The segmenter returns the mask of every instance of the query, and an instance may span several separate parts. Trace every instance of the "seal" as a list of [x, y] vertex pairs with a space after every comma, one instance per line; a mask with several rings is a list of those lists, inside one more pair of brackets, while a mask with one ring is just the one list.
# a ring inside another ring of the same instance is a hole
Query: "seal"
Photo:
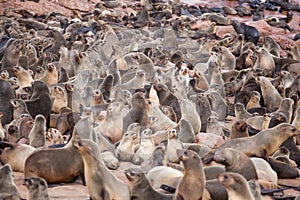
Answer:
[[[83, 162], [80, 153], [73, 147], [72, 142], [75, 138], [79, 138], [92, 139], [92, 134], [91, 123], [88, 116], [87, 118], [83, 118], [76, 123], [72, 136], [69, 142], [62, 148], [58, 148], [40, 149], [32, 153], [27, 159], [25, 163], [25, 169], [24, 174], [25, 178], [32, 177], [32, 176], [44, 178], [48, 184], [55, 183], [66, 183], [75, 181], [79, 177], [79, 175], [84, 182], [84, 175]], [[64, 163], [63, 165], [58, 163]], [[57, 164], [50, 164], [55, 163]]]
[[115, 151], [116, 158], [117, 157], [120, 161], [124, 161], [131, 162], [131, 161], [133, 157], [135, 152], [135, 148], [134, 141], [137, 137], [137, 133], [132, 131], [128, 131], [123, 134], [121, 141], [117, 147]]
[[125, 132], [130, 124], [135, 122], [136, 123], [140, 123], [144, 128], [148, 123], [148, 112], [147, 105], [142, 92], [136, 92], [132, 97], [131, 103], [132, 107], [123, 119], [123, 131]]
[[140, 142], [138, 150], [135, 153], [132, 159], [132, 163], [136, 164], [134, 165], [139, 165], [148, 160], [151, 159], [152, 154], [155, 148], [155, 144], [151, 136], [152, 136], [152, 130], [150, 129], [146, 129], [141, 132]]
[[130, 200], [130, 192], [129, 188], [125, 183], [120, 180], [111, 172], [107, 169], [103, 161], [98, 147], [96, 143], [90, 140], [86, 139], [80, 139], [78, 140], [73, 140], [72, 144], [77, 150], [81, 155], [83, 160], [84, 166], [84, 172], [86, 180], [86, 185], [88, 189], [90, 195], [92, 199], [119, 199]]
[[44, 76], [40, 79], [38, 80], [44, 81], [48, 86], [53, 85], [58, 83], [58, 72], [56, 67], [54, 63], [49, 63], [46, 65], [46, 69], [44, 73]]
[[[156, 91], [159, 99], [160, 105], [165, 106], [171, 106], [175, 112], [178, 120], [181, 119], [181, 113], [180, 104], [177, 97], [173, 94], [171, 92], [166, 85], [162, 84], [156, 84], [155, 83], [154, 88]], [[175, 121], [177, 122], [179, 121]]]
[[246, 106], [247, 111], [248, 109], [262, 107], [260, 106], [260, 102], [261, 94], [257, 91], [252, 91], [251, 94], [251, 96], [249, 101]]
[[179, 159], [183, 162], [184, 168], [184, 174], [178, 185], [176, 189], [175, 195], [173, 199], [189, 199], [193, 200], [200, 199], [204, 198], [205, 184], [205, 175], [200, 156], [196, 153], [190, 150], [177, 150], [177, 152]]
[[190, 123], [192, 127], [194, 134], [197, 134], [201, 129], [201, 119], [196, 110], [196, 107], [194, 103], [187, 99], [183, 99], [181, 100], [180, 101], [181, 115], [181, 119], [184, 119]]
[[232, 124], [231, 128], [230, 137], [229, 135], [230, 139], [246, 137], [249, 137], [248, 129], [247, 127], [247, 123], [245, 121], [241, 120], [237, 120]]
[[217, 176], [218, 181], [226, 188], [228, 195], [228, 199], [245, 199], [254, 200], [254, 197], [248, 184], [245, 178], [241, 175], [237, 173], [229, 172], [225, 172], [220, 174]]
[[125, 173], [126, 177], [129, 181], [129, 185], [131, 197], [131, 199], [135, 199], [139, 200], [148, 199], [167, 200], [172, 200], [173, 196], [174, 195], [169, 195], [158, 192], [154, 190], [145, 174], [143, 170], [139, 168], [130, 168], [125, 170]]
[[14, 99], [15, 97], [14, 92], [10, 84], [7, 80], [0, 79], [0, 105], [1, 103], [0, 112], [4, 113], [1, 121], [3, 125], [5, 125], [11, 122], [13, 115], [13, 108], [11, 104], [10, 103], [10, 99]]
[[241, 174], [246, 180], [257, 179], [257, 173], [254, 165], [250, 159], [249, 157], [248, 157], [243, 153], [238, 150], [231, 148], [227, 148], [222, 151], [223, 152], [219, 151], [214, 154], [213, 160], [217, 162], [218, 163], [225, 165], [225, 168], [226, 172], [233, 172]]
[[51, 97], [54, 98], [51, 109], [51, 111], [55, 113], [59, 113], [61, 108], [68, 106], [67, 95], [65, 88], [58, 85], [55, 85], [51, 91], [50, 94]]
[[59, 144], [64, 144], [64, 140], [62, 135], [59, 130], [58, 130], [54, 128], [49, 128], [46, 133], [46, 137], [45, 146], [47, 146]]
[[35, 115], [42, 114], [45, 118], [47, 127], [49, 127], [50, 120], [51, 106], [51, 100], [50, 98], [48, 86], [43, 82], [41, 81], [35, 81], [33, 84], [32, 90], [32, 94], [29, 100], [25, 101], [28, 110], [32, 117], [34, 118], [37, 116]]
[[0, 195], [1, 193], [5, 193], [14, 194], [12, 195], [16, 198], [13, 199], [21, 199], [19, 195], [19, 192], [14, 182], [13, 177], [13, 172], [11, 166], [8, 164], [3, 165], [5, 166], [0, 167]]
[[245, 36], [245, 40], [248, 42], [249, 41], [255, 43], [253, 44], [257, 44], [258, 41], [260, 37], [260, 33], [259, 32], [255, 27], [251, 26], [248, 25], [242, 22], [243, 23], [241, 23], [236, 20], [232, 20], [231, 23], [231, 24], [236, 32], [239, 34], [243, 34]]
[[281, 145], [284, 141], [288, 139], [289, 137], [299, 135], [300, 131], [293, 126], [286, 123], [282, 123], [274, 127], [263, 130], [255, 135], [245, 138], [238, 138], [227, 141], [218, 148], [215, 153], [223, 150], [226, 148], [234, 148], [244, 153], [248, 156], [265, 157], [272, 155]]
[[283, 98], [272, 84], [266, 77], [260, 76], [256, 78], [256, 80], [260, 87], [265, 106], [270, 110], [273, 111], [278, 108]]
[[0, 158], [1, 162], [5, 164], [9, 164], [13, 170], [13, 171], [24, 172], [25, 163], [27, 158], [36, 150], [35, 148], [29, 145], [25, 144], [20, 144], [12, 142], [2, 141], [0, 141], [0, 148], [3, 149], [2, 154], [1, 152]]
[[271, 167], [269, 163], [265, 160], [261, 158], [251, 157], [250, 159], [254, 165], [257, 173], [258, 179], [261, 180], [271, 183], [276, 184], [278, 183], [278, 179], [277, 174]]
[[28, 200], [32, 200], [41, 199], [50, 200], [50, 198], [48, 194], [48, 186], [46, 181], [45, 180], [45, 179], [38, 177], [31, 177], [29, 178], [25, 178], [24, 180], [24, 184], [27, 188], [28, 190]]
[[244, 104], [240, 103], [236, 103], [234, 106], [235, 115], [237, 119], [242, 120], [246, 120], [251, 117], [253, 117], [253, 114], [249, 113], [245, 108]]
[[44, 116], [40, 114], [38, 114], [35, 118], [33, 127], [28, 136], [29, 144], [29, 145], [34, 147], [36, 148], [40, 147], [45, 146], [46, 142], [46, 120]]
[[178, 134], [176, 130], [174, 129], [172, 129], [168, 131], [168, 137], [167, 150], [166, 155], [167, 161], [174, 163], [178, 163], [179, 161], [178, 154], [177, 156], [177, 151], [178, 149], [182, 150], [183, 149], [183, 145], [180, 141], [178, 137]]
[[15, 119], [22, 114], [29, 114], [29, 112], [26, 105], [24, 101], [20, 99], [11, 99], [10, 102], [13, 107], [13, 119]]

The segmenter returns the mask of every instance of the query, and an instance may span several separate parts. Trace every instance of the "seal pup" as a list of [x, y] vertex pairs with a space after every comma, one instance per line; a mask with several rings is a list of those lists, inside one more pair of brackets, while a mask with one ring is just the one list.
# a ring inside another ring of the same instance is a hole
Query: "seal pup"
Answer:
[[46, 181], [45, 180], [45, 179], [38, 177], [31, 177], [29, 178], [25, 178], [24, 181], [24, 185], [27, 187], [28, 191], [28, 200], [35, 200], [39, 199], [50, 200], [50, 198], [48, 194], [48, 186]]
[[236, 138], [249, 137], [249, 135], [248, 131], [247, 124], [244, 120], [237, 120], [232, 124], [229, 138], [232, 139]]
[[36, 148], [40, 147], [45, 146], [46, 142], [46, 120], [44, 116], [40, 114], [38, 114], [35, 118], [33, 127], [28, 136], [29, 144], [29, 145], [34, 147]]
[[183, 149], [183, 145], [180, 141], [178, 137], [178, 134], [176, 130], [174, 129], [172, 129], [168, 131], [168, 135], [167, 150], [166, 155], [167, 161], [174, 163], [178, 163], [179, 161], [178, 155], [177, 154], [177, 150], [181, 150]]
[[180, 102], [181, 115], [181, 119], [184, 119], [190, 123], [192, 127], [194, 134], [197, 134], [201, 129], [201, 119], [196, 110], [196, 107], [194, 103], [187, 99], [181, 99]]
[[135, 153], [132, 159], [132, 163], [139, 165], [146, 161], [147, 160], [151, 159], [152, 154], [155, 148], [155, 144], [151, 136], [152, 136], [152, 130], [150, 129], [146, 129], [141, 132], [140, 141], [140, 143], [138, 149]]
[[234, 148], [243, 152], [248, 156], [265, 157], [272, 155], [282, 144], [286, 140], [292, 136], [300, 135], [300, 131], [298, 130], [292, 125], [286, 123], [282, 123], [274, 127], [266, 129], [261, 131], [255, 135], [245, 138], [238, 138], [227, 141], [218, 148], [215, 153], [223, 150], [226, 148]]
[[246, 106], [247, 111], [248, 109], [261, 107], [260, 103], [261, 95], [258, 91], [252, 91], [251, 94], [250, 100], [248, 102]]
[[6, 193], [13, 194], [14, 199], [18, 200], [21, 199], [19, 195], [19, 192], [14, 182], [13, 177], [13, 172], [11, 166], [8, 164], [3, 165], [5, 166], [0, 167], [0, 194], [2, 193]]
[[[116, 177], [113, 173], [108, 170], [103, 161], [98, 147], [96, 143], [90, 140], [86, 139], [81, 139], [77, 140], [73, 140], [72, 144], [77, 150], [81, 155], [83, 160], [84, 166], [84, 170], [87, 188], [92, 199], [119, 199], [130, 200], [130, 191], [128, 185], [127, 185]], [[97, 187], [94, 186], [97, 185]]]
[[66, 92], [65, 88], [61, 87], [62, 86], [55, 85], [53, 89], [51, 90], [50, 94], [51, 98], [54, 98], [51, 109], [51, 111], [55, 113], [59, 113], [60, 109], [64, 107], [68, 106], [67, 96], [67, 92]]
[[173, 199], [181, 199], [186, 200], [184, 199], [196, 200], [201, 199], [205, 197], [204, 192], [205, 194], [205, 175], [200, 156], [196, 153], [190, 150], [177, 150], [177, 152], [179, 159], [183, 162], [184, 168], [184, 174], [180, 181], [179, 182]]
[[134, 142], [136, 139], [138, 137], [136, 132], [130, 131], [128, 131], [124, 133], [120, 142], [115, 151], [115, 154], [116, 156], [120, 161], [131, 162], [132, 159], [136, 150]]
[[225, 172], [220, 174], [217, 176], [218, 181], [226, 188], [228, 195], [228, 199], [238, 199], [255, 200], [255, 199], [247, 182], [245, 178], [241, 175], [237, 173], [229, 172]]
[[131, 199], [142, 199], [140, 200], [147, 199], [167, 200], [172, 200], [173, 196], [172, 194], [168, 195], [168, 194], [161, 193], [154, 190], [145, 174], [143, 170], [139, 168], [130, 168], [125, 170], [125, 173], [126, 177], [129, 181], [130, 195], [131, 193]]

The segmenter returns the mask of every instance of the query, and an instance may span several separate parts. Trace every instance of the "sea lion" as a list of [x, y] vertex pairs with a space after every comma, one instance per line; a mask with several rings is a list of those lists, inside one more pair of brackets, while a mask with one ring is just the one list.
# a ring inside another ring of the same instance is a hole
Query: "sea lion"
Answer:
[[273, 57], [268, 51], [263, 48], [259, 48], [255, 50], [256, 55], [256, 59], [257, 58], [253, 67], [254, 70], [258, 70], [258, 69], [262, 71], [265, 76], [272, 77], [275, 73], [275, 63]]
[[[130, 200], [130, 192], [129, 188], [125, 183], [120, 180], [111, 172], [107, 169], [101, 157], [99, 149], [96, 143], [90, 140], [86, 139], [81, 139], [79, 140], [73, 140], [72, 144], [77, 150], [81, 155], [83, 160], [84, 166], [84, 172], [86, 180], [86, 184], [90, 195], [92, 199], [106, 199], [104, 198], [113, 199], [119, 199]], [[97, 185], [97, 187], [94, 186]]]
[[231, 25], [232, 21], [232, 19], [227, 17], [225, 17], [222, 15], [218, 13], [206, 13], [202, 14], [200, 18], [203, 20], [207, 19], [211, 21], [211, 22], [215, 22], [218, 25]]
[[178, 137], [181, 142], [189, 143], [193, 143], [195, 138], [195, 134], [191, 125], [188, 121], [184, 119], [180, 119], [179, 124], [178, 122], [179, 126], [179, 130]]
[[12, 67], [12, 70], [17, 78], [18, 82], [20, 86], [20, 88], [22, 88], [26, 87], [31, 86], [31, 83], [34, 82], [34, 81], [28, 70], [25, 69], [19, 66], [16, 66]]
[[254, 165], [251, 161], [249, 157], [248, 157], [243, 153], [238, 150], [231, 148], [227, 148], [222, 151], [223, 152], [219, 151], [214, 154], [213, 160], [221, 164], [225, 165], [225, 168], [226, 172], [234, 172], [243, 175], [246, 180], [257, 179], [257, 173]]
[[50, 120], [51, 106], [51, 100], [49, 95], [49, 91], [48, 87], [44, 82], [40, 81], [35, 81], [33, 84], [32, 90], [32, 94], [29, 100], [25, 101], [28, 110], [32, 117], [34, 118], [37, 116], [35, 115], [42, 114], [45, 118], [47, 127], [49, 127]]
[[291, 166], [290, 165], [275, 159], [271, 157], [268, 157], [267, 160], [270, 165], [272, 168], [277, 174], [278, 178], [283, 179], [291, 179], [298, 178], [299, 176], [299, 174], [298, 169]]
[[108, 138], [110, 142], [114, 143], [120, 140], [122, 137], [123, 131], [122, 133], [123, 121], [123, 117], [121, 112], [124, 106], [125, 105], [121, 102], [114, 102], [110, 104], [109, 104], [106, 110], [106, 114], [104, 119], [100, 125], [99, 127], [95, 128], [98, 132], [98, 128], [104, 137]]
[[41, 177], [46, 180], [48, 184], [53, 183], [72, 182], [76, 180], [80, 175], [83, 182], [84, 180], [83, 162], [81, 156], [77, 150], [72, 146], [72, 142], [75, 138], [79, 138], [92, 139], [92, 134], [91, 123], [88, 116], [87, 118], [83, 118], [77, 122], [74, 128], [72, 136], [70, 140], [64, 147], [60, 148], [39, 149], [30, 155], [27, 159], [25, 163], [25, 178], [35, 176]]
[[160, 144], [156, 146], [152, 153], [151, 158], [142, 163], [141, 168], [146, 172], [147, 172], [151, 169], [157, 166], [162, 166], [166, 165], [167, 161], [166, 160], [166, 152], [165, 145], [162, 143], [160, 143]]
[[35, 118], [33, 127], [28, 136], [29, 144], [29, 145], [34, 147], [36, 148], [44, 146], [46, 143], [46, 120], [44, 116], [40, 114], [37, 114]]
[[143, 96], [143, 93], [141, 92], [137, 92], [132, 96], [131, 103], [132, 107], [123, 119], [123, 132], [125, 132], [130, 124], [136, 122], [141, 124], [142, 126], [142, 127], [147, 125], [148, 123], [148, 113], [147, 104]]
[[15, 97], [14, 92], [10, 84], [7, 80], [0, 79], [0, 101], [1, 105], [0, 112], [2, 112], [3, 116], [1, 121], [3, 125], [7, 124], [7, 123], [11, 122], [13, 115], [13, 108], [11, 104], [10, 103], [10, 99], [14, 99]]
[[46, 132], [46, 137], [45, 146], [48, 146], [58, 144], [64, 144], [64, 140], [62, 135], [59, 130], [58, 130], [54, 128], [49, 128]]
[[220, 183], [226, 188], [228, 195], [228, 199], [241, 199], [254, 200], [254, 197], [246, 180], [243, 176], [237, 173], [229, 172], [226, 172], [219, 174], [217, 178]]
[[177, 150], [177, 152], [179, 159], [183, 162], [184, 168], [184, 174], [178, 185], [173, 199], [189, 199], [193, 200], [200, 199], [204, 198], [205, 184], [205, 174], [203, 169], [202, 162], [200, 156], [196, 153], [190, 150]]
[[[160, 105], [165, 106], [171, 106], [175, 112], [178, 120], [181, 119], [181, 113], [180, 104], [177, 97], [172, 93], [171, 92], [166, 85], [162, 84], [156, 84], [155, 83], [154, 88], [156, 91], [159, 99]], [[177, 122], [179, 121], [175, 121]]]
[[65, 88], [62, 87], [58, 85], [55, 85], [51, 91], [50, 94], [51, 97], [54, 98], [51, 109], [51, 111], [55, 113], [59, 113], [61, 108], [68, 106], [67, 96], [67, 92], [66, 92]]
[[262, 76], [260, 76], [256, 78], [256, 80], [260, 87], [262, 92], [262, 96], [264, 101], [265, 106], [270, 110], [273, 111], [277, 108], [278, 108], [283, 98], [267, 78]]
[[44, 81], [48, 86], [53, 85], [58, 83], [58, 71], [55, 65], [56, 64], [50, 63], [49, 63], [44, 67], [46, 67], [43, 77], [40, 79], [38, 80]]
[[121, 161], [125, 161], [129, 162], [131, 161], [133, 157], [135, 152], [135, 148], [134, 141], [137, 137], [137, 133], [132, 131], [128, 131], [123, 134], [121, 141], [117, 147], [115, 151], [115, 154], [117, 158]]
[[28, 191], [28, 200], [32, 200], [41, 199], [50, 200], [48, 193], [48, 186], [46, 181], [45, 180], [45, 179], [38, 177], [32, 177], [28, 178], [25, 178], [24, 181], [24, 185], [27, 187]]
[[131, 195], [131, 199], [148, 199], [167, 200], [172, 200], [173, 196], [174, 195], [169, 195], [158, 192], [154, 190], [145, 174], [143, 170], [139, 168], [130, 168], [125, 170], [125, 173], [126, 177], [129, 181], [129, 186]]
[[0, 167], [0, 193], [6, 193], [13, 194], [14, 199], [18, 200], [21, 199], [19, 195], [19, 192], [14, 182], [13, 177], [13, 172], [11, 166], [8, 164], [3, 165], [5, 166]]
[[237, 120], [232, 124], [231, 128], [230, 137], [229, 135], [230, 139], [245, 137], [248, 137], [249, 135], [248, 131], [247, 124], [245, 121], [241, 120]]
[[177, 124], [164, 114], [162, 110], [159, 107], [153, 100], [149, 99], [146, 100], [148, 111], [149, 118], [150, 117], [155, 117], [156, 119], [150, 123], [150, 127], [153, 131], [154, 132], [161, 130], [166, 130], [170, 128], [173, 128], [178, 125]]
[[181, 119], [184, 119], [190, 123], [192, 127], [194, 134], [197, 134], [201, 129], [201, 119], [196, 110], [196, 107], [194, 103], [187, 99], [183, 99], [181, 100], [180, 101], [181, 115]]
[[222, 137], [224, 137], [224, 134], [223, 127], [219, 121], [218, 120], [218, 116], [217, 118], [216, 113], [212, 113], [212, 115], [207, 118], [207, 124], [206, 133], [212, 133], [218, 135]]
[[241, 23], [236, 20], [232, 20], [231, 23], [231, 24], [235, 30], [238, 34], [243, 34], [245, 36], [245, 40], [247, 41], [254, 42], [252, 43], [257, 44], [258, 40], [259, 40], [260, 34], [258, 30], [255, 27], [251, 26], [248, 25], [242, 22], [243, 23]]
[[251, 94], [251, 96], [249, 101], [246, 106], [247, 111], [248, 109], [262, 107], [260, 106], [260, 102], [261, 94], [257, 91], [252, 91]]
[[139, 148], [138, 149], [135, 153], [132, 159], [132, 163], [139, 165], [143, 163], [145, 161], [151, 159], [151, 157], [155, 147], [155, 144], [151, 136], [152, 136], [152, 130], [150, 129], [146, 129], [141, 132]]
[[245, 138], [238, 138], [227, 141], [218, 148], [215, 152], [221, 151], [226, 148], [234, 148], [243, 152], [248, 156], [266, 157], [272, 155], [280, 146], [285, 140], [292, 136], [300, 135], [300, 131], [295, 128], [295, 127], [287, 123], [283, 123], [276, 126], [277, 127], [270, 128], [263, 130], [255, 135]]
[[236, 103], [234, 106], [234, 110], [236, 118], [240, 120], [246, 120], [254, 115], [250, 113], [245, 109], [245, 108], [244, 104], [240, 103]]
[[21, 144], [10, 142], [4, 141], [0, 141], [0, 148], [3, 149], [3, 150], [0, 157], [1, 162], [5, 164], [9, 164], [13, 170], [13, 171], [24, 172], [25, 163], [27, 158], [37, 149], [27, 144]]
[[178, 163], [179, 161], [178, 154], [177, 156], [177, 151], [178, 149], [182, 150], [183, 149], [183, 145], [179, 140], [177, 131], [174, 129], [172, 129], [168, 131], [168, 139], [166, 157], [168, 161], [174, 163]]

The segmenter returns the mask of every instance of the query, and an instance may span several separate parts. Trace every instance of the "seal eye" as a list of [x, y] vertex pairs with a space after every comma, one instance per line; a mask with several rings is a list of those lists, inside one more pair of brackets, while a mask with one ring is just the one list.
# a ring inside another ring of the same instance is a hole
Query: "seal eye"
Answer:
[[296, 130], [296, 128], [292, 128], [292, 130], [290, 131], [295, 132]]

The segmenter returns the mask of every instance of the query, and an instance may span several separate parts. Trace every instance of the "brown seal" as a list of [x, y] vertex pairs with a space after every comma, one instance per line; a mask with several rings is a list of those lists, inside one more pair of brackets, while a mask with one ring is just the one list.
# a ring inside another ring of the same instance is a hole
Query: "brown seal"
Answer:
[[266, 157], [272, 155], [281, 145], [285, 140], [292, 136], [300, 135], [300, 131], [293, 126], [286, 123], [282, 123], [274, 127], [266, 129], [253, 136], [245, 138], [238, 138], [230, 140], [221, 145], [216, 151], [221, 151], [227, 148], [234, 148], [243, 152], [248, 156]]
[[134, 155], [135, 151], [135, 146], [134, 142], [137, 137], [138, 137], [136, 132], [130, 131], [126, 131], [128, 132], [124, 133], [120, 143], [119, 144], [116, 149], [115, 154], [117, 158], [121, 161], [125, 161], [130, 162], [132, 159]]
[[46, 123], [48, 128], [49, 126], [50, 121], [51, 105], [51, 100], [50, 98], [48, 86], [43, 82], [41, 81], [36, 81], [33, 83], [32, 94], [29, 100], [25, 102], [27, 106], [27, 108], [32, 117], [35, 118], [36, 115], [41, 114], [46, 118]]
[[28, 200], [32, 200], [41, 199], [50, 200], [48, 193], [48, 186], [46, 181], [45, 180], [45, 179], [38, 177], [32, 177], [28, 178], [25, 178], [24, 181], [24, 185], [27, 187], [28, 191]]
[[86, 180], [86, 184], [90, 195], [92, 199], [119, 199], [130, 200], [130, 192], [129, 188], [125, 183], [120, 180], [111, 172], [107, 169], [101, 157], [99, 149], [96, 143], [90, 140], [86, 139], [82, 139], [78, 140], [71, 141], [73, 145], [81, 155], [84, 163], [84, 172]]
[[248, 184], [245, 178], [241, 175], [237, 173], [229, 172], [225, 172], [220, 174], [219, 174], [217, 178], [220, 183], [226, 188], [228, 195], [228, 199], [241, 199], [254, 200], [254, 197]]
[[154, 190], [145, 174], [143, 170], [139, 168], [130, 168], [125, 170], [125, 174], [129, 182], [130, 191], [131, 195], [131, 199], [135, 199], [139, 200], [147, 199], [166, 200], [172, 200], [173, 196], [174, 195], [169, 195], [158, 192]]
[[174, 199], [189, 199], [193, 200], [200, 199], [204, 198], [205, 184], [205, 174], [203, 169], [202, 162], [200, 156], [196, 153], [190, 150], [184, 150], [186, 151], [178, 150], [177, 151], [180, 160], [183, 162], [184, 168], [184, 174], [177, 187], [176, 190]]
[[248, 137], [249, 135], [248, 131], [247, 124], [245, 121], [241, 120], [238, 120], [234, 122], [231, 127], [230, 138], [231, 139], [244, 137]]
[[27, 107], [24, 101], [20, 99], [11, 99], [10, 102], [13, 107], [13, 118], [15, 119], [22, 114], [29, 114]]
[[123, 119], [123, 131], [125, 132], [130, 124], [136, 122], [141, 124], [142, 126], [142, 127], [147, 125], [148, 123], [148, 113], [147, 104], [145, 100], [142, 92], [136, 92], [132, 97], [131, 104], [132, 106], [130, 110]]
[[58, 148], [40, 149], [31, 154], [28, 158], [25, 163], [25, 178], [34, 176], [35, 177], [41, 177], [45, 179], [48, 184], [51, 183], [74, 182], [80, 175], [84, 182], [83, 174], [84, 176], [83, 166], [83, 162], [81, 156], [77, 150], [73, 147], [72, 142], [76, 137], [84, 138], [88, 139], [92, 139], [92, 135], [91, 124], [88, 117], [86, 117], [77, 122], [74, 128], [71, 140], [62, 148]]

